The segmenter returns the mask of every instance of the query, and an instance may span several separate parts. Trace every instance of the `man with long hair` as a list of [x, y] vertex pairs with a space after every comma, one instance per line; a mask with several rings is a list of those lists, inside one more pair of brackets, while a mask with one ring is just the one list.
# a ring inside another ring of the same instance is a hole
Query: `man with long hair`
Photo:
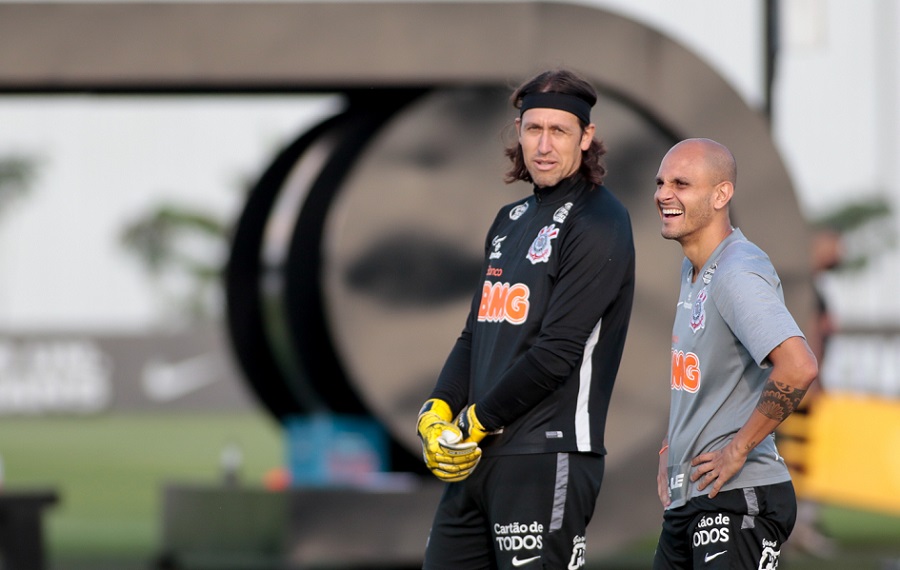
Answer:
[[481, 285], [475, 293], [467, 320], [416, 422], [426, 464], [437, 477], [448, 483], [435, 515], [426, 550], [424, 569], [435, 570], [531, 568], [576, 569], [585, 565], [585, 535], [601, 485], [604, 466], [604, 432], [609, 403], [620, 362], [632, 308], [635, 262], [631, 223], [626, 209], [602, 183], [606, 172], [601, 159], [606, 151], [589, 116], [598, 96], [590, 83], [569, 70], [549, 70], [525, 82], [512, 94], [517, 140], [506, 152], [513, 164], [506, 181], [531, 183], [531, 194], [500, 209], [485, 238]]

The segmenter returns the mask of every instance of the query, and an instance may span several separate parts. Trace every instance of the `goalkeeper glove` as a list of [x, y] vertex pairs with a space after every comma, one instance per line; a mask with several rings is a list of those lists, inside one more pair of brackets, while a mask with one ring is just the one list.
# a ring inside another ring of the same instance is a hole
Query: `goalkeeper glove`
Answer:
[[464, 442], [470, 442], [479, 443], [488, 435], [499, 433], [499, 431], [487, 431], [483, 425], [477, 417], [475, 410], [476, 404], [471, 404], [462, 410], [455, 423], [461, 433]]
[[417, 431], [423, 445], [423, 457], [427, 467], [438, 478], [447, 482], [461, 481], [468, 477], [480, 461], [481, 451], [475, 442], [463, 442], [463, 437], [458, 427], [451, 423], [453, 415], [447, 403], [439, 399], [428, 399], [418, 414]]

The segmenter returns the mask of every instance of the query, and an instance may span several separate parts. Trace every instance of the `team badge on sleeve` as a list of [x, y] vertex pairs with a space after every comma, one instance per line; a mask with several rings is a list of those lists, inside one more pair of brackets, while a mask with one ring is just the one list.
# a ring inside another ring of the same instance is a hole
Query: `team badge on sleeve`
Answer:
[[705, 287], [699, 292], [692, 309], [690, 324], [691, 329], [695, 333], [705, 327], [705, 302], [708, 297], [707, 288]]
[[526, 257], [534, 264], [548, 261], [552, 250], [551, 240], [558, 237], [559, 231], [554, 224], [542, 228], [533, 242], [530, 247]]

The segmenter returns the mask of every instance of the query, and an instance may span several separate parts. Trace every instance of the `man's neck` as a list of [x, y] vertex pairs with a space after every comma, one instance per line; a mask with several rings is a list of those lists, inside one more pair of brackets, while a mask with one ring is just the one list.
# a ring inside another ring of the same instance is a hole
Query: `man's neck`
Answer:
[[687, 258], [691, 263], [693, 268], [693, 275], [692, 280], [695, 280], [700, 271], [707, 262], [712, 254], [716, 249], [734, 230], [730, 223], [718, 228], [710, 228], [709, 232], [699, 240], [691, 244], [682, 244], [684, 253]]

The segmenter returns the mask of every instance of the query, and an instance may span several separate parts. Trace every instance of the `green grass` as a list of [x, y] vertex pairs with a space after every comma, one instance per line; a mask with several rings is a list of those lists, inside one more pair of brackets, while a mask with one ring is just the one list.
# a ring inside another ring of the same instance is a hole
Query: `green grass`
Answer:
[[823, 508], [822, 517], [822, 523], [825, 529], [842, 543], [849, 545], [865, 546], [869, 545], [894, 544], [900, 552], [900, 517], [882, 513], [875, 513], [831, 506]]
[[266, 471], [283, 464], [282, 434], [277, 424], [261, 413], [226, 414], [114, 415], [85, 418], [37, 418], [0, 420], [0, 453], [3, 459], [6, 491], [52, 487], [60, 494], [60, 502], [48, 509], [45, 519], [45, 532], [48, 555], [55, 568], [64, 560], [129, 558], [146, 560], [154, 556], [159, 545], [160, 528], [160, 501], [163, 485], [170, 482], [213, 483], [220, 479], [219, 458], [224, 445], [234, 442], [242, 448], [244, 463], [240, 474], [245, 482], [259, 485]]

